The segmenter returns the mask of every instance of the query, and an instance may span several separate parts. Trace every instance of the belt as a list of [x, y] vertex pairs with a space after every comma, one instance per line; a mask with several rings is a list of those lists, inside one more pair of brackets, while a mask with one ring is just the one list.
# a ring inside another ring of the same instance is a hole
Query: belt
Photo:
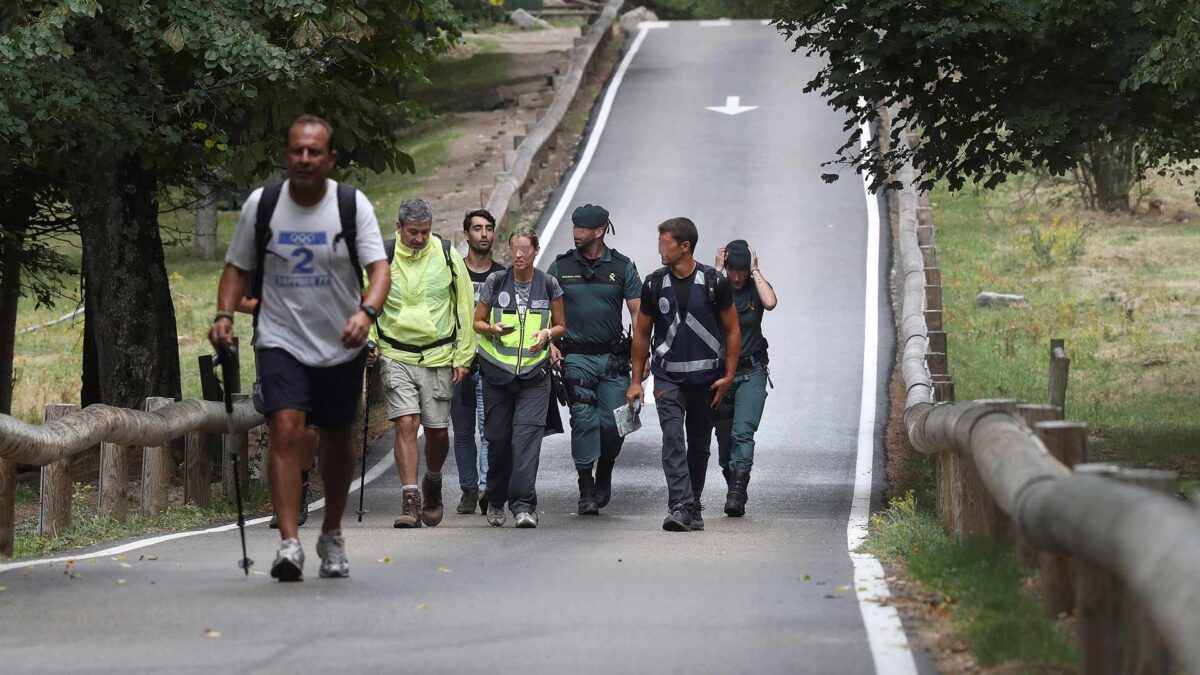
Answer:
[[425, 345], [416, 345], [402, 342], [395, 340], [384, 334], [382, 328], [377, 325], [377, 332], [380, 338], [390, 346], [395, 349], [402, 351], [413, 353], [421, 353], [427, 350], [453, 343], [457, 340], [457, 328], [448, 336], [437, 340]]
[[762, 350], [754, 354], [740, 358], [738, 362], [737, 370], [741, 371], [749, 369], [760, 365], [764, 366], [768, 365], [769, 361], [767, 350]]
[[611, 343], [588, 343], [572, 342], [562, 341], [559, 346], [560, 351], [565, 355], [573, 354], [592, 355], [605, 355], [614, 353], [614, 345]]

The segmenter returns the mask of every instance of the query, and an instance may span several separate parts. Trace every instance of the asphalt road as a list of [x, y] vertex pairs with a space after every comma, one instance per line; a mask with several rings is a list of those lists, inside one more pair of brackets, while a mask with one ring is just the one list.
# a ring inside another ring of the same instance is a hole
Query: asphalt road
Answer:
[[[605, 204], [617, 229], [611, 243], [633, 258], [644, 275], [657, 267], [655, 224], [670, 216], [688, 215], [700, 226], [700, 258], [709, 263], [717, 245], [745, 237], [759, 250], [762, 268], [779, 293], [780, 307], [765, 320], [774, 382], [760, 432], [747, 518], [721, 516], [723, 486], [713, 449], [704, 533], [670, 534], [659, 529], [667, 505], [654, 407], [644, 413], [645, 428], [629, 438], [617, 468], [613, 502], [599, 518], [573, 515], [577, 495], [568, 435], [546, 439], [539, 478], [541, 526], [533, 530], [490, 529], [482, 517], [453, 515], [457, 492], [452, 460], [446, 469], [448, 516], [438, 528], [392, 530], [400, 489], [392, 468], [368, 487], [366, 521], [345, 524], [352, 575], [349, 580], [318, 580], [315, 544], [319, 514], [300, 532], [310, 558], [304, 584], [277, 584], [265, 576], [278, 538], [261, 523], [247, 532], [257, 574], [244, 578], [235, 565], [239, 552], [235, 530], [180, 539], [125, 553], [126, 560], [80, 555], [69, 576], [61, 563], [0, 572], [0, 657], [4, 672], [371, 672], [735, 672], [867, 673], [874, 668], [846, 544], [862, 398], [868, 202], [855, 176], [826, 186], [819, 165], [842, 142], [841, 118], [801, 88], [816, 66], [757, 21], [720, 26], [679, 23], [649, 32], [624, 75], [593, 156], [569, 202]], [[881, 364], [891, 364], [888, 307], [879, 300]], [[708, 110], [731, 96], [757, 109], [732, 117]], [[553, 254], [570, 248], [569, 221], [543, 244]], [[370, 453], [374, 462], [390, 453], [390, 435]], [[874, 376], [882, 421], [884, 372]]]

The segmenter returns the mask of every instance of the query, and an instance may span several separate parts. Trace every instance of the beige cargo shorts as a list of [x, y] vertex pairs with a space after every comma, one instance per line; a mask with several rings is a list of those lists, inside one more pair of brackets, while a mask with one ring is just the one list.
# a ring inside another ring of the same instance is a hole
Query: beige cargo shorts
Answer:
[[453, 368], [449, 366], [433, 368], [407, 364], [381, 355], [380, 359], [387, 391], [388, 420], [409, 415], [419, 415], [422, 426], [429, 428], [445, 428], [449, 426], [451, 405], [454, 388], [453, 383]]

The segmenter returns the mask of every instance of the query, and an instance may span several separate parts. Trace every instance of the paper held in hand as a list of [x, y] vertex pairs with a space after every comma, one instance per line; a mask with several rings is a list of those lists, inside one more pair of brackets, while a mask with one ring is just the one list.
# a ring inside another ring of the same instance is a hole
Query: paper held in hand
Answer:
[[631, 411], [630, 405], [624, 405], [613, 410], [614, 417], [619, 435], [623, 437], [641, 428], [640, 415], [641, 404], [639, 400]]

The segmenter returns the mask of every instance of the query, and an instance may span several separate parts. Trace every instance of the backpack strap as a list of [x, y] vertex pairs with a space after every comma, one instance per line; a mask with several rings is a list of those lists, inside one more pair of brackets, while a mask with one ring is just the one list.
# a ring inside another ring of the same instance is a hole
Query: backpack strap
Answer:
[[357, 244], [357, 190], [351, 185], [343, 183], [337, 183], [337, 202], [341, 228], [340, 234], [335, 237], [335, 243], [340, 238], [346, 247], [349, 258], [361, 291], [364, 285], [362, 268], [358, 257]]
[[247, 297], [261, 300], [263, 287], [265, 257], [272, 237], [270, 222], [281, 195], [283, 182], [272, 182], [264, 185], [258, 202], [255, 219], [255, 235], [256, 265], [250, 287], [246, 293]]
[[389, 264], [390, 265], [394, 259], [396, 247], [396, 239], [388, 239], [384, 243], [386, 258]]
[[716, 301], [716, 285], [718, 281], [717, 274], [711, 267], [705, 274], [705, 284], [706, 298], [714, 317], [719, 320], [719, 313]]
[[451, 298], [451, 309], [455, 322], [455, 329], [454, 338], [461, 326], [457, 306], [457, 272], [453, 263], [450, 251], [451, 245], [449, 239], [439, 237], [445, 261], [449, 269], [451, 276], [450, 290]]

